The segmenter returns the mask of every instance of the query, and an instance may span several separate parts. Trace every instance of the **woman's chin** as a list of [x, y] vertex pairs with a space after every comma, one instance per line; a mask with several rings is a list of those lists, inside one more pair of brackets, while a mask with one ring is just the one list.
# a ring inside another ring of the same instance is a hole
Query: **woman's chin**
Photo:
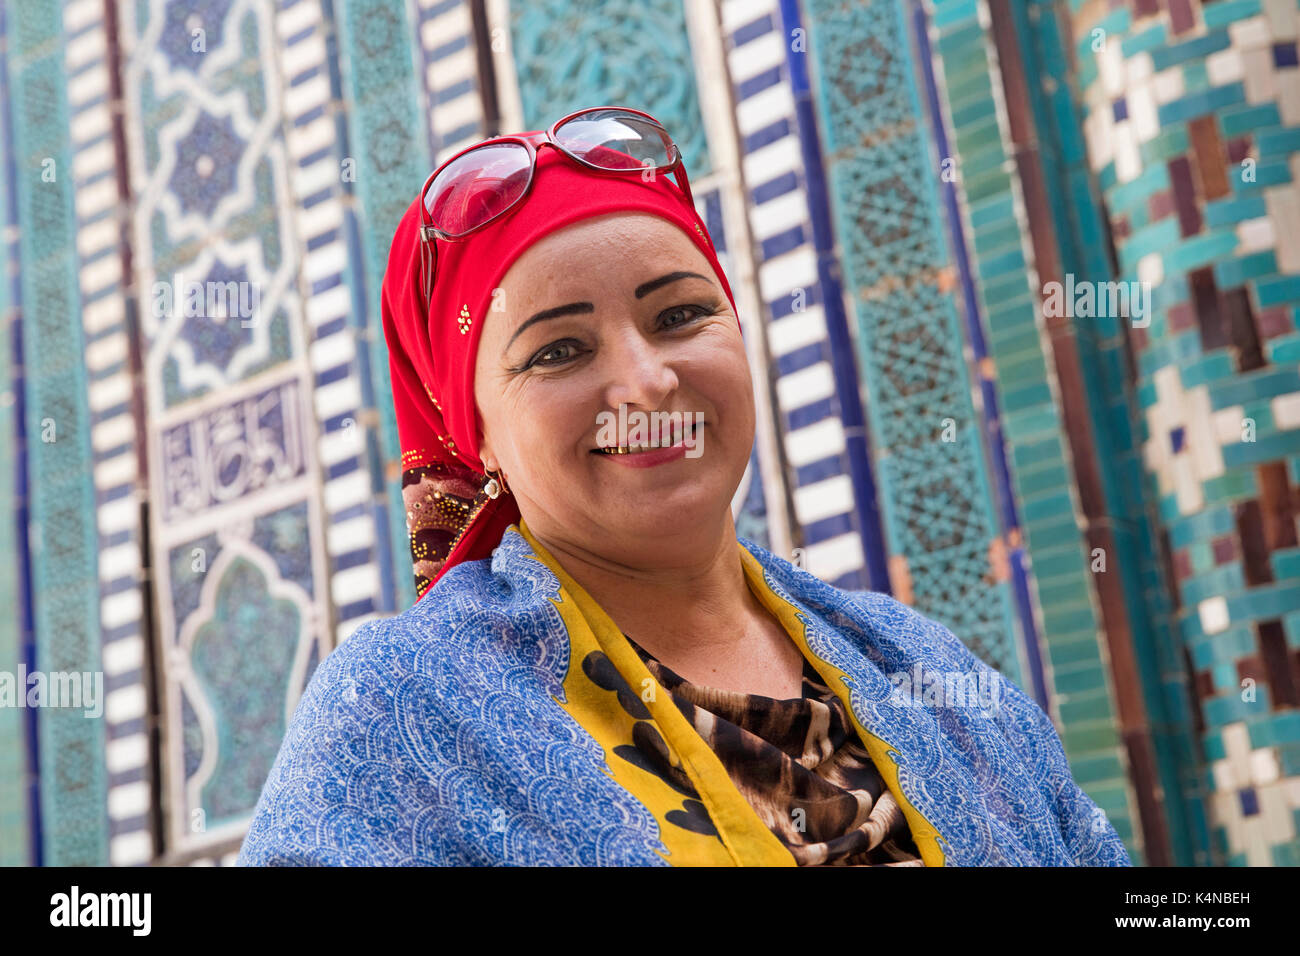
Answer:
[[635, 540], [667, 539], [695, 533], [707, 528], [714, 528], [730, 506], [730, 499], [723, 499], [715, 495], [701, 495], [699, 487], [682, 489], [682, 494], [664, 494], [646, 495], [645, 506], [639, 507], [627, 498], [620, 499], [617, 507], [602, 509], [592, 517], [609, 528], [611, 536]]

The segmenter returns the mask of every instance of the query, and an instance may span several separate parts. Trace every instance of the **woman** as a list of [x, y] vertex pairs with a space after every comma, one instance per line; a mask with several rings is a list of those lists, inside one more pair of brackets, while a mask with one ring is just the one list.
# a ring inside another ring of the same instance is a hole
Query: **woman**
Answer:
[[732, 294], [693, 202], [677, 148], [657, 121], [637, 111], [603, 108], [572, 114], [546, 131], [484, 141], [433, 174], [397, 228], [382, 292], [419, 600], [402, 615], [365, 624], [322, 663], [308, 685], [265, 786], [240, 858], [242, 864], [875, 865], [1129, 865], [1124, 846], [1100, 809], [1074, 784], [1058, 738], [1045, 713], [942, 627], [881, 593], [840, 591], [736, 534], [729, 506], [753, 449], [753, 390]]

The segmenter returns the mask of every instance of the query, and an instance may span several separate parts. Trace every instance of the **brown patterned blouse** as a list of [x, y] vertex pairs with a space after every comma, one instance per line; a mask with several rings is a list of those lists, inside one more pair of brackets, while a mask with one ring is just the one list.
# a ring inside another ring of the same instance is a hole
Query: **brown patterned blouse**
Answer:
[[[628, 638], [652, 675], [670, 693], [674, 703], [719, 758], [729, 776], [774, 835], [787, 847], [799, 865], [924, 866], [902, 813], [855, 732], [842, 703], [805, 659], [801, 699], [782, 700], [713, 688], [685, 681]], [[661, 763], [663, 754], [647, 751], [642, 758]]]

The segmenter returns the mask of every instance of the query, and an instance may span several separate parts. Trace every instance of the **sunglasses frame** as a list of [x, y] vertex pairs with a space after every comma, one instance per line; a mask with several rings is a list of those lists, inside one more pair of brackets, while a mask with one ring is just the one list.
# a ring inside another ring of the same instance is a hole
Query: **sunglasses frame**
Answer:
[[[694, 200], [680, 150], [662, 123], [648, 113], [622, 106], [598, 106], [575, 111], [557, 120], [548, 130], [528, 135], [510, 135], [485, 139], [460, 151], [439, 165], [427, 178], [420, 192], [421, 237], [425, 299], [431, 301], [436, 269], [436, 240], [453, 241], [464, 238], [485, 227], [518, 206], [531, 190], [535, 177], [538, 150], [545, 145], [550, 145], [574, 162], [598, 174], [619, 175], [643, 175], [648, 168], [657, 173], [676, 174], [676, 184], [693, 208]], [[437, 229], [429, 220], [429, 211], [425, 199], [429, 189], [439, 174], [452, 163], [469, 153], [485, 147], [510, 143], [522, 145], [529, 155], [529, 174], [527, 182], [517, 198], [493, 216], [463, 233], [452, 235]], [[650, 167], [611, 169], [595, 165], [578, 156], [559, 142], [555, 135], [563, 125], [585, 114], [599, 112], [605, 110], [626, 113], [648, 121], [665, 134], [672, 151], [668, 163]]]

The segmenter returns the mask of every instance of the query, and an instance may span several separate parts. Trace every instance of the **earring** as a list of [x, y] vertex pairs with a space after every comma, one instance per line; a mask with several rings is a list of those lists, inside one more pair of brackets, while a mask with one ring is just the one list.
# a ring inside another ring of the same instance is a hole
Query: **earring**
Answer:
[[509, 489], [505, 486], [504, 477], [503, 475], [499, 481], [491, 470], [486, 470], [490, 480], [485, 484], [484, 489], [489, 498], [496, 499], [503, 492], [509, 494]]

